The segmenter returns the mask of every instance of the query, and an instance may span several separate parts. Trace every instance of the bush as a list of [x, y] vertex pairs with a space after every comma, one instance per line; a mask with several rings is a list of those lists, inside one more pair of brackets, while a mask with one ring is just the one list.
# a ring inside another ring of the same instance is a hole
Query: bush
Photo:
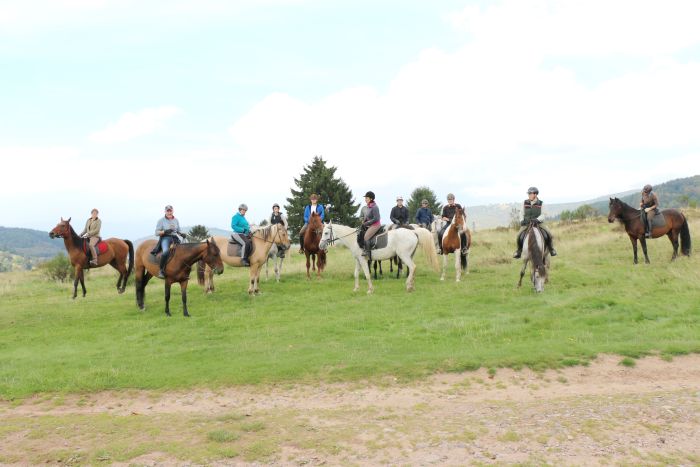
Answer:
[[65, 282], [70, 279], [74, 279], [74, 269], [69, 260], [64, 253], [60, 253], [52, 259], [40, 265], [39, 267], [43, 274], [48, 280], [61, 282]]

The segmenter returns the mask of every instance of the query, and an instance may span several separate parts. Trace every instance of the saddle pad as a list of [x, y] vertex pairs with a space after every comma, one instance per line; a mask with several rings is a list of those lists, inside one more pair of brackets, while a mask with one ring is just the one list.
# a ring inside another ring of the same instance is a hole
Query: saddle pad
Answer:
[[388, 242], [388, 233], [385, 232], [377, 235], [371, 239], [371, 250], [380, 249], [384, 248], [387, 246]]
[[[157, 255], [149, 254], [148, 256], [148, 260], [151, 264], [160, 265], [160, 260], [163, 254], [159, 252]], [[170, 249], [169, 248], [170, 253], [167, 258], [166, 265], [173, 259], [174, 255], [174, 250], [176, 246], [176, 245], [171, 244]]]
[[666, 225], [666, 222], [663, 214], [659, 213], [654, 216], [652, 220], [652, 228], [654, 228], [661, 227]]
[[237, 243], [233, 243], [229, 242], [227, 245], [227, 255], [233, 257], [240, 257], [241, 250], [241, 246]]
[[[103, 241], [99, 241], [96, 246], [97, 254], [98, 256], [108, 251], [108, 247], [107, 243]], [[89, 254], [91, 254], [91, 251], [89, 247], [89, 243], [87, 239], [83, 241], [83, 249], [84, 253]]]

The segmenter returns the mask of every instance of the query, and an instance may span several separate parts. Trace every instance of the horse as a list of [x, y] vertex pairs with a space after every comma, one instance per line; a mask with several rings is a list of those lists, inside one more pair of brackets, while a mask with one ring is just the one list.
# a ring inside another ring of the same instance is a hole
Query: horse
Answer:
[[[285, 225], [280, 223], [257, 229], [251, 234], [252, 238], [252, 252], [249, 257], [250, 269], [249, 275], [250, 281], [248, 292], [251, 295], [260, 293], [259, 286], [259, 278], [262, 266], [266, 261], [270, 250], [273, 244], [288, 250], [290, 246], [290, 242], [287, 230]], [[221, 256], [224, 263], [234, 267], [242, 267], [241, 259], [239, 255], [230, 255], [228, 249], [229, 237], [215, 236], [212, 238], [221, 251]], [[207, 293], [214, 292], [213, 273], [207, 268], [197, 275], [202, 277], [200, 284], [204, 286]]]
[[[134, 268], [134, 248], [132, 242], [126, 239], [110, 238], [103, 241], [107, 246], [107, 251], [98, 255], [98, 265], [90, 265], [88, 260], [86, 240], [78, 236], [70, 224], [70, 217], [65, 221], [61, 216], [61, 221], [49, 233], [50, 238], [64, 238], [64, 244], [75, 273], [73, 300], [77, 295], [77, 285], [80, 281], [84, 298], [86, 294], [86, 288], [84, 282], [84, 269], [90, 269], [94, 267], [101, 267], [109, 264], [120, 273], [116, 286], [119, 294], [124, 293], [128, 278]], [[128, 257], [128, 269], [125, 264]]]
[[[406, 289], [409, 293], [414, 289], [415, 265], [412, 259], [413, 254], [418, 246], [422, 247], [428, 264], [437, 272], [439, 268], [438, 259], [430, 233], [424, 229], [411, 230], [407, 229], [396, 229], [387, 232], [387, 246], [383, 248], [372, 250], [372, 259], [381, 260], [399, 256], [404, 263], [409, 269], [409, 275], [406, 280]], [[368, 294], [372, 294], [374, 290], [367, 262], [367, 258], [362, 256], [363, 250], [356, 242], [357, 228], [336, 224], [329, 223], [324, 225], [321, 241], [319, 247], [323, 249], [339, 241], [348, 247], [355, 260], [354, 276], [355, 280], [354, 291], [359, 290], [359, 270], [362, 269], [368, 282]]]
[[272, 244], [265, 262], [265, 272], [266, 280], [270, 279], [269, 278], [269, 274], [268, 267], [270, 260], [272, 260], [275, 274], [276, 282], [280, 281], [281, 272], [284, 256], [280, 256], [285, 252], [281, 249], [276, 244]]
[[304, 235], [304, 253], [306, 257], [307, 280], [311, 278], [310, 273], [310, 268], [313, 263], [313, 270], [317, 272], [317, 277], [320, 277], [326, 263], [326, 251], [319, 248], [323, 226], [320, 216], [316, 212], [312, 212], [307, 228]]
[[522, 253], [523, 263], [518, 284], [521, 288], [523, 277], [525, 273], [528, 263], [531, 263], [531, 279], [535, 292], [540, 293], [544, 291], [544, 284], [548, 282], [549, 252], [545, 245], [544, 236], [536, 221], [531, 221], [525, 234], [523, 241], [523, 249]]
[[[224, 271], [219, 248], [212, 240], [208, 239], [202, 242], [177, 244], [171, 247], [170, 257], [164, 268], [165, 276], [164, 282], [165, 286], [165, 312], [167, 316], [171, 316], [169, 306], [171, 287], [173, 283], [180, 283], [184, 317], [189, 317], [187, 306], [187, 287], [192, 266], [202, 260], [220, 275]], [[136, 271], [135, 275], [136, 299], [138, 307], [141, 311], [145, 311], [145, 288], [151, 278], [159, 273], [159, 257], [155, 257], [150, 253], [158, 240], [147, 240], [140, 244], [136, 252]]]
[[430, 225], [430, 230], [432, 234], [436, 250], [441, 250], [441, 246], [439, 240], [439, 233], [445, 225], [447, 221], [444, 220], [440, 217], [436, 217]]
[[[455, 266], [456, 282], [460, 282], [462, 272], [468, 273], [468, 256], [471, 243], [471, 233], [466, 226], [466, 217], [462, 209], [457, 207], [451, 223], [445, 232], [442, 239], [442, 252], [443, 262], [441, 280], [445, 280], [445, 273], [447, 265], [447, 258], [450, 253], [454, 253], [455, 257]], [[461, 240], [462, 233], [466, 238], [466, 245], [462, 249]]]
[[[618, 198], [610, 198], [608, 220], [611, 224], [617, 219], [623, 224], [633, 246], [634, 264], [638, 264], [637, 247], [637, 239], [641, 244], [646, 264], [650, 263], [647, 251], [644, 223], [641, 218], [641, 211], [628, 205]], [[682, 255], [690, 257], [691, 247], [691, 239], [687, 219], [683, 213], [676, 209], [664, 209], [660, 213], [665, 221], [664, 225], [652, 227], [651, 238], [658, 238], [666, 234], [673, 245], [673, 254], [671, 260], [675, 260], [678, 256], [679, 236]]]

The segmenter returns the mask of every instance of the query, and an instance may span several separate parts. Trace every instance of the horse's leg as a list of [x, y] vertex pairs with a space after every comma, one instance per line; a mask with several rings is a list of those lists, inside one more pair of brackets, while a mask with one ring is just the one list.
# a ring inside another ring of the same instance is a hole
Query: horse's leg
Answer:
[[317, 278], [321, 278], [321, 272], [320, 257], [321, 253], [319, 250], [319, 253], [315, 256], [317, 269], [316, 267]]
[[360, 260], [356, 258], [355, 262], [354, 277], [354, 282], [355, 280], [353, 292], [357, 292], [359, 289], [359, 276], [360, 264]]
[[115, 269], [119, 272], [119, 278], [117, 282], [117, 289], [119, 294], [123, 294], [125, 291], [127, 283], [127, 269], [125, 264], [121, 264], [117, 261], [115, 257], [109, 264]]
[[305, 248], [306, 260], [306, 265], [307, 275], [307, 279], [310, 279], [310, 268], [311, 264], [310, 260], [310, 256], [306, 249]]
[[667, 233], [667, 235], [672, 244], [673, 248], [673, 254], [671, 259], [672, 261], [676, 259], [678, 255], [678, 250], [679, 246], [678, 239], [678, 232], [677, 232], [672, 229]]
[[165, 312], [167, 316], [171, 316], [171, 314], [169, 308], [169, 304], [171, 292], [171, 286], [172, 284], [169, 279], [165, 278], [167, 279], [164, 282], [164, 286], [165, 308]]
[[411, 293], [415, 287], [415, 265], [409, 255], [405, 255], [407, 257], [399, 259], [399, 264], [403, 263], [407, 267], [408, 275], [406, 281], [406, 290]]
[[461, 251], [459, 250], [455, 250], [454, 254], [455, 260], [455, 272], [456, 282], [460, 282], [461, 280]]
[[280, 281], [281, 270], [282, 268], [283, 258], [277, 257], [275, 259], [275, 266], [274, 270], [276, 279], [276, 283]]
[[517, 286], [520, 287], [521, 287], [523, 278], [526, 270], [529, 259], [530, 258], [525, 258], [522, 268], [520, 272], [520, 278]]
[[255, 282], [254, 293], [257, 295], [261, 294], [260, 293], [259, 284], [259, 278], [261, 273], [261, 269], [258, 267], [255, 272]]
[[144, 268], [145, 274], [143, 271], [141, 279], [136, 278], [137, 299], [137, 303], [141, 311], [145, 310], [145, 287], [149, 281], [153, 276]]
[[269, 255], [267, 259], [265, 262], [265, 270], [266, 282], [269, 278], [269, 274], [268, 270], [269, 266]]
[[465, 267], [464, 272], [465, 274], [469, 274], [469, 249], [467, 249], [465, 255]]
[[190, 317], [187, 307], [187, 290], [188, 282], [186, 279], [185, 281], [180, 283], [182, 299], [183, 309], [183, 315], [186, 317]]
[[648, 264], [650, 263], [649, 256], [648, 258], [646, 239], [643, 237], [642, 236], [639, 240], [642, 247], [642, 249], [645, 259], [645, 263]]
[[368, 289], [367, 293], [372, 294], [374, 290], [370, 271], [368, 266], [366, 262], [365, 261], [361, 261], [361, 265], [366, 278], [368, 282]]
[[631, 242], [632, 244], [633, 250], [634, 264], [638, 264], [637, 244], [637, 239], [634, 235], [628, 234]]
[[77, 296], [77, 286], [79, 282], [79, 278], [82, 273], [82, 269], [80, 265], [76, 265], [74, 269], [74, 292], [72, 297], [74, 300]]
[[441, 275], [440, 280], [443, 281], [445, 280], [445, 275], [447, 263], [447, 255], [443, 252], [442, 256], [443, 260], [442, 272]]
[[[84, 281], [84, 268], [83, 270], [81, 266], [78, 277], [82, 289], [83, 295], [84, 298], [86, 295], [86, 289]], [[75, 297], [75, 292], [74, 294], [74, 299]]]

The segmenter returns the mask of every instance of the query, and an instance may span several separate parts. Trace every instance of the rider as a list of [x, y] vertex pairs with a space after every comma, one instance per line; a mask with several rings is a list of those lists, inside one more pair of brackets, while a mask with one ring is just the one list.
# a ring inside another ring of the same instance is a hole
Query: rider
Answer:
[[[442, 246], [442, 240], [444, 233], [450, 225], [453, 218], [456, 212], [456, 208], [463, 209], [461, 205], [455, 202], [455, 195], [452, 193], [448, 193], [447, 198], [448, 204], [444, 206], [441, 215], [442, 220], [446, 222], [438, 233], [439, 250], [438, 254], [441, 254]], [[464, 211], [465, 216], [466, 218], [466, 212]]]
[[380, 212], [375, 200], [375, 195], [372, 191], [368, 191], [364, 196], [367, 208], [363, 221], [362, 226], [366, 229], [363, 236], [364, 250], [361, 256], [369, 256], [370, 247], [369, 243], [381, 227]]
[[418, 210], [415, 217], [416, 222], [420, 225], [426, 228], [430, 228], [430, 225], [433, 221], [434, 217], [432, 212], [428, 206], [429, 204], [427, 199], [423, 199], [421, 202], [421, 206]]
[[247, 238], [250, 233], [250, 225], [245, 217], [248, 207], [245, 203], [241, 203], [238, 208], [238, 212], [232, 217], [231, 223], [231, 227], [234, 233], [230, 237], [241, 246], [241, 263], [245, 266], [250, 266], [250, 264], [246, 252]]
[[164, 270], [168, 257], [170, 253], [169, 248], [172, 243], [176, 244], [180, 243], [179, 239], [175, 234], [179, 234], [182, 238], [186, 238], [186, 234], [180, 231], [179, 221], [173, 216], [173, 208], [170, 204], [165, 207], [165, 216], [158, 221], [155, 234], [160, 237], [159, 241], [151, 252], [155, 257], [160, 250], [162, 252], [158, 277], [165, 278]]
[[321, 218], [323, 222], [325, 215], [324, 209], [322, 204], [318, 204], [318, 194], [312, 193], [309, 198], [310, 200], [310, 204], [306, 205], [304, 211], [304, 225], [301, 229], [299, 233], [300, 244], [300, 248], [299, 253], [304, 255], [304, 235], [307, 229], [309, 220], [312, 212], [316, 212]]
[[[273, 211], [269, 219], [270, 225], [283, 224], [285, 228], [288, 226], [287, 216], [280, 212], [280, 206], [278, 203], [274, 203], [272, 207]], [[281, 258], [285, 258], [285, 253], [283, 248], [279, 246], [279, 252], [278, 256]]]
[[408, 209], [403, 204], [404, 201], [402, 196], [398, 196], [396, 200], [397, 205], [392, 208], [390, 215], [390, 219], [392, 223], [388, 228], [388, 230], [394, 229], [402, 225], [408, 224], [409, 216]]
[[553, 241], [551, 233], [541, 225], [544, 218], [542, 211], [543, 202], [538, 198], [539, 190], [535, 187], [530, 187], [527, 192], [529, 198], [524, 201], [522, 213], [521, 228], [517, 237], [517, 251], [514, 253], [513, 258], [520, 258], [522, 253], [523, 243], [524, 238], [527, 227], [531, 221], [536, 221], [544, 234], [546, 244], [549, 249], [551, 256], [557, 256], [556, 250], [553, 247]]
[[92, 258], [90, 261], [91, 265], [98, 265], [98, 258], [96, 246], [100, 240], [101, 221], [98, 217], [98, 211], [95, 207], [91, 212], [91, 217], [86, 222], [84, 230], [80, 233], [80, 237], [88, 239], [88, 243], [92, 254]]
[[652, 192], [652, 186], [648, 184], [643, 187], [640, 206], [643, 211], [642, 217], [646, 217], [646, 225], [645, 237], [650, 239], [652, 231], [652, 222], [655, 215], [658, 214], [659, 201], [656, 193]]

